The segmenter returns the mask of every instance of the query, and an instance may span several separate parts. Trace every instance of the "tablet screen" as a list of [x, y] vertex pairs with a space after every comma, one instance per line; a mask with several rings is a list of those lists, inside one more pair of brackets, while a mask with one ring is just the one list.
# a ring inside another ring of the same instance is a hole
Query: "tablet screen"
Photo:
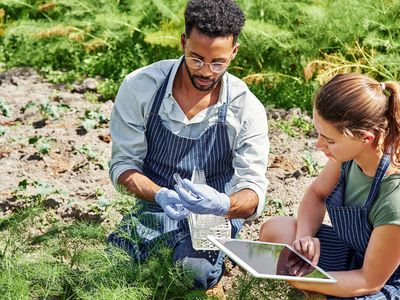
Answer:
[[334, 278], [319, 268], [314, 266], [306, 259], [300, 255], [292, 248], [288, 245], [262, 242], [219, 238], [209, 237], [210, 240], [220, 249], [224, 252], [234, 261], [253, 275], [257, 277], [277, 279], [294, 280], [322, 282], [337, 282]]

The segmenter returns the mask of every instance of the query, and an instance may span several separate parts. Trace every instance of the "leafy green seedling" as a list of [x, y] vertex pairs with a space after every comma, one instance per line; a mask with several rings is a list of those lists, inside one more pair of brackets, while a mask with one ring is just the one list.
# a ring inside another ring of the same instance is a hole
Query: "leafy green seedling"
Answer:
[[60, 115], [59, 114], [60, 110], [69, 110], [70, 108], [71, 107], [67, 104], [62, 103], [55, 105], [51, 105], [47, 100], [45, 101], [39, 105], [39, 111], [42, 116], [42, 118], [46, 120], [50, 118], [54, 119], [58, 119]]
[[106, 163], [102, 159], [98, 157], [98, 154], [94, 151], [93, 151], [89, 145], [85, 144], [80, 148], [76, 150], [78, 151], [78, 152], [86, 156], [87, 160], [93, 163], [103, 170], [106, 168]]
[[313, 130], [313, 125], [309, 120], [308, 122], [305, 118], [299, 117], [294, 117], [291, 121], [292, 125], [296, 127], [303, 133], [306, 135], [309, 135]]
[[6, 128], [5, 127], [0, 125], [0, 136], [4, 136], [6, 132]]
[[89, 161], [96, 161], [97, 159], [97, 153], [93, 151], [89, 145], [85, 144], [78, 150], [81, 154], [85, 154]]
[[35, 203], [40, 204], [44, 201], [50, 196], [55, 195], [63, 195], [67, 194], [62, 190], [53, 188], [49, 184], [35, 180], [31, 181], [24, 179], [18, 183], [17, 187], [13, 189], [12, 194], [14, 196], [17, 198], [26, 200], [26, 201]]
[[47, 100], [46, 100], [39, 104], [35, 102], [31, 101], [24, 105], [20, 110], [21, 113], [25, 113], [28, 109], [36, 108], [39, 112], [44, 120], [53, 119], [58, 119], [60, 115], [59, 111], [64, 110], [69, 110], [70, 106], [67, 104], [62, 103], [55, 105], [49, 104], [51, 103]]
[[299, 136], [298, 132], [295, 131], [290, 121], [281, 120], [274, 123], [270, 125], [272, 125], [286, 133], [288, 135], [295, 138], [299, 137]]
[[1, 100], [0, 101], [0, 111], [3, 116], [8, 117], [10, 114], [10, 109], [8, 105], [8, 104]]
[[50, 153], [51, 147], [51, 142], [55, 141], [55, 139], [49, 138], [44, 137], [39, 135], [40, 136], [34, 136], [30, 138], [29, 139], [29, 144], [33, 144], [38, 152], [39, 153], [43, 155], [48, 154]]
[[273, 215], [284, 215], [284, 207], [283, 200], [279, 199], [277, 199], [271, 198], [268, 204], [273, 207], [274, 211], [273, 210]]
[[302, 156], [303, 161], [305, 165], [304, 167], [306, 172], [312, 177], [317, 176], [322, 168], [313, 158], [310, 151], [306, 150], [305, 150]]
[[275, 122], [270, 125], [274, 126], [280, 129], [288, 135], [292, 137], [297, 138], [302, 134], [308, 135], [312, 132], [313, 128], [313, 127], [312, 123], [306, 120], [305, 118], [301, 117], [294, 117], [289, 120], [280, 120]]
[[108, 118], [98, 111], [88, 110], [86, 110], [83, 118], [82, 125], [85, 129], [87, 131], [101, 127], [109, 122]]
[[33, 101], [29, 101], [27, 104], [23, 105], [20, 109], [20, 113], [23, 114], [28, 110], [33, 109], [31, 108], [35, 108], [37, 107], [37, 103]]

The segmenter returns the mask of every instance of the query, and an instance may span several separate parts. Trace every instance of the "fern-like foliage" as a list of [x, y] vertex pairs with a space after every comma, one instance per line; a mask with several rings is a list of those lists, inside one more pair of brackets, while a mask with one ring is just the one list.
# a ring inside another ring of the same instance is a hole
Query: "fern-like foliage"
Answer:
[[[115, 1], [111, 0], [54, 0], [50, 1], [28, 0], [3, 0], [0, 4], [0, 59], [6, 68], [14, 66], [35, 66], [49, 73], [61, 70], [70, 72], [66, 78], [72, 80], [87, 76], [101, 75], [107, 79], [107, 97], [112, 96], [123, 77], [132, 70], [160, 59], [177, 57], [181, 54], [180, 45], [180, 34], [184, 29], [183, 11], [187, 0], [154, 0], [150, 1], [134, 0]], [[370, 69], [379, 70], [369, 73], [380, 79], [399, 79], [398, 67], [400, 40], [400, 26], [398, 21], [399, 1], [347, 0], [321, 1], [298, 0], [294, 1], [266, 0], [238, 0], [246, 15], [246, 23], [239, 40], [241, 45], [239, 54], [231, 64], [230, 71], [241, 78], [257, 78], [249, 81], [251, 88], [263, 102], [268, 102], [267, 95], [273, 94], [279, 98], [278, 103], [296, 104], [295, 100], [270, 89], [280, 89], [297, 90], [300, 83], [310, 80], [317, 84], [323, 81], [316, 78], [318, 70], [309, 66], [317, 63], [327, 69], [330, 64], [320, 62], [341, 56], [346, 63], [359, 64], [357, 45], [370, 56], [360, 71], [368, 73]], [[308, 92], [304, 93], [298, 92], [299, 103], [307, 103]], [[344, 72], [348, 68], [339, 68]]]

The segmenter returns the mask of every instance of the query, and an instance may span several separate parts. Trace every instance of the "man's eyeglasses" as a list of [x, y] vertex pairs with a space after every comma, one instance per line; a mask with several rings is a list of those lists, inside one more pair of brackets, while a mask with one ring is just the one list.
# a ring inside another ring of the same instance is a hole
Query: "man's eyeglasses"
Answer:
[[[224, 71], [227, 67], [229, 64], [230, 63], [214, 62], [210, 63], [206, 63], [203, 61], [197, 58], [191, 57], [185, 57], [185, 61], [188, 66], [194, 69], [198, 69], [196, 70], [203, 68], [204, 65], [208, 65], [212, 72], [216, 73], [220, 73]], [[232, 56], [231, 54], [231, 56], [228, 60], [228, 62], [229, 62]]]

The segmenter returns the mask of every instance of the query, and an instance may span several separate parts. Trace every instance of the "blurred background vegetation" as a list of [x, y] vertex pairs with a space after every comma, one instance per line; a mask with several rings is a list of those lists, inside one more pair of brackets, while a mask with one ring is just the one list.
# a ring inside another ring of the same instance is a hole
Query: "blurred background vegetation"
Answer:
[[[252, 90], [263, 103], [285, 108], [298, 107], [304, 110], [310, 110], [310, 101], [316, 88], [336, 73], [354, 71], [370, 74], [380, 80], [399, 80], [400, 58], [400, 0], [312, 0], [281, 1], [277, 0], [238, 0], [246, 15], [246, 24], [239, 40], [241, 46], [239, 56], [231, 63], [230, 72], [246, 81]], [[3, 71], [16, 66], [31, 66], [37, 68], [51, 81], [71, 83], [89, 77], [100, 76], [102, 81], [99, 89], [105, 100], [114, 98], [124, 76], [133, 70], [161, 59], [180, 57], [181, 53], [179, 42], [180, 33], [184, 30], [183, 11], [187, 0], [70, 0], [66, 1], [2, 0], [0, 4], [0, 67]]]

